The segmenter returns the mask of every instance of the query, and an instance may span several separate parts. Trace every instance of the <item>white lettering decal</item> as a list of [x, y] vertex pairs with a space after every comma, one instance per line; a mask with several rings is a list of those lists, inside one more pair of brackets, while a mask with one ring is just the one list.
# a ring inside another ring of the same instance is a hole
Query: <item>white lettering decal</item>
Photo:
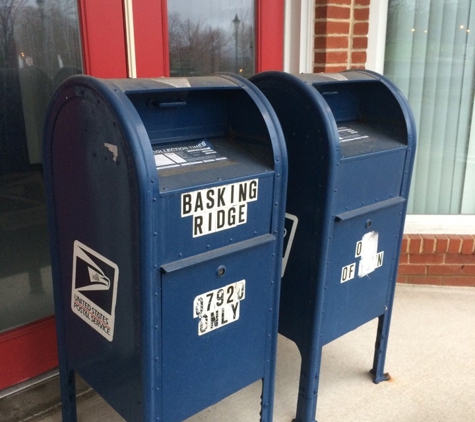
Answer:
[[[378, 252], [378, 246], [379, 236], [378, 232], [372, 231], [373, 232], [366, 233], [361, 240], [356, 242], [355, 249], [355, 258], [359, 258], [359, 262], [350, 264], [342, 267], [340, 283], [343, 283], [353, 279], [356, 274], [361, 278], [368, 275], [377, 269], [383, 266], [384, 256], [384, 251]], [[358, 263], [358, 270], [356, 273], [356, 266]]]
[[348, 281], [354, 278], [356, 274], [356, 262], [351, 264], [343, 267], [342, 270], [341, 277], [341, 281], [339, 282], [343, 283]]
[[214, 330], [222, 327], [238, 320], [240, 315], [240, 302], [245, 299], [245, 295], [246, 283], [244, 279], [239, 281], [199, 295], [193, 300], [193, 318], [199, 318], [198, 329], [198, 335], [206, 334]]
[[109, 341], [113, 341], [119, 270], [117, 265], [97, 252], [76, 240], [74, 243], [73, 254], [72, 284], [71, 303], [71, 310], [85, 322]]
[[247, 223], [247, 206], [249, 202], [257, 201], [258, 197], [258, 179], [247, 180], [247, 181], [190, 192], [185, 193], [181, 195], [181, 217], [193, 217], [192, 231], [193, 237], [197, 237], [213, 233]]

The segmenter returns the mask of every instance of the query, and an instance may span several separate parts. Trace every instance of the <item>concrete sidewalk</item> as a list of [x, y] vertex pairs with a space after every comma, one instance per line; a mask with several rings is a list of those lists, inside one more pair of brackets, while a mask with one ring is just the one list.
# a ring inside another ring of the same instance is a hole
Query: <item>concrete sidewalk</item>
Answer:
[[[374, 385], [368, 372], [372, 364], [376, 327], [375, 320], [329, 344], [324, 347], [317, 411], [317, 422], [475, 422], [475, 288], [398, 285], [394, 308], [385, 370], [391, 374], [391, 380]], [[295, 344], [285, 338], [279, 337], [274, 422], [290, 422], [294, 416], [300, 366], [300, 356]], [[187, 422], [253, 422], [259, 420], [261, 382], [258, 382], [225, 399], [216, 405], [188, 419]], [[92, 394], [78, 403], [78, 421], [83, 422], [113, 422], [124, 421], [99, 396]], [[61, 422], [60, 412], [37, 420], [44, 422]]]

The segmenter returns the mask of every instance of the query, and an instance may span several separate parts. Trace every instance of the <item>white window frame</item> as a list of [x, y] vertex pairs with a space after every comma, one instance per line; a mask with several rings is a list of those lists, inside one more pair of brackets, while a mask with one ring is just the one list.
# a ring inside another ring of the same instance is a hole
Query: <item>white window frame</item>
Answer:
[[285, 0], [285, 16], [284, 39], [284, 71], [291, 73], [313, 73], [314, 39], [315, 0]]

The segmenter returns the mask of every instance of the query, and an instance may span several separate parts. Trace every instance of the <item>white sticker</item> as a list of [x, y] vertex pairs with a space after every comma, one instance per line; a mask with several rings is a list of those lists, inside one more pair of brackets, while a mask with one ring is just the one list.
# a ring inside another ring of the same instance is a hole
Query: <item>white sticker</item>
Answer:
[[73, 249], [72, 289], [71, 300], [71, 307], [72, 311], [95, 330], [109, 341], [113, 341], [115, 318], [115, 309], [116, 305], [119, 270], [117, 265], [97, 252], [76, 240]]
[[364, 235], [361, 241], [361, 247], [360, 260], [358, 270], [358, 276], [363, 277], [373, 272], [377, 267], [378, 246], [378, 242], [379, 236], [377, 232], [373, 231]]
[[118, 157], [118, 146], [113, 144], [108, 143], [104, 143], [104, 147], [109, 150], [112, 154], [113, 158], [113, 161], [116, 162]]
[[338, 127], [339, 141], [342, 143], [369, 138], [369, 136], [360, 134], [358, 131], [352, 128], [344, 126], [340, 127]]
[[356, 262], [351, 264], [343, 267], [342, 269], [340, 282], [343, 283], [348, 281], [354, 278], [356, 274]]
[[[368, 275], [383, 265], [384, 257], [384, 251], [378, 252], [378, 248], [379, 236], [378, 232], [372, 231], [373, 232], [366, 233], [361, 240], [356, 242], [355, 247], [355, 258], [359, 258], [359, 261], [342, 267], [340, 283], [344, 283], [353, 279], [357, 273], [360, 278]], [[356, 267], [358, 264], [358, 270], [356, 273]]]
[[240, 316], [240, 302], [245, 299], [245, 295], [246, 283], [244, 279], [239, 281], [211, 291], [196, 296], [193, 302], [193, 318], [199, 318], [198, 329], [198, 335], [203, 335], [234, 322], [238, 320]]
[[247, 206], [249, 202], [257, 201], [258, 197], [258, 179], [254, 179], [245, 181], [181, 194], [181, 218], [193, 217], [192, 232], [193, 237], [197, 237], [232, 228], [239, 225], [247, 223]]
[[169, 146], [153, 150], [157, 170], [161, 170], [176, 167], [192, 166], [193, 165], [227, 160], [227, 158], [216, 151], [210, 141], [204, 138], [202, 141], [180, 145]]

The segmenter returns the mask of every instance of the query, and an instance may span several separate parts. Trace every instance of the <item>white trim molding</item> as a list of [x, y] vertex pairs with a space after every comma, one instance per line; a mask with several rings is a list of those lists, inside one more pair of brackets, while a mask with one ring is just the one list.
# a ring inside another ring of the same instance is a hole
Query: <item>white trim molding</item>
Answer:
[[315, 0], [285, 0], [285, 17], [284, 40], [284, 71], [292, 73], [313, 73], [314, 43]]

